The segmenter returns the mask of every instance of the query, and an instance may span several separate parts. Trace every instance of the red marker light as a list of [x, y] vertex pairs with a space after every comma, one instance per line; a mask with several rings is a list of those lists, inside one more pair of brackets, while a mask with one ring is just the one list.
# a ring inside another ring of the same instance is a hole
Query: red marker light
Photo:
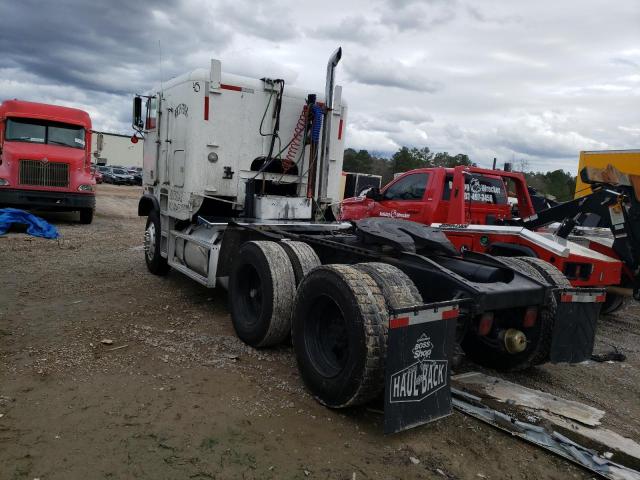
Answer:
[[523, 321], [523, 327], [528, 328], [530, 328], [534, 326], [536, 322], [538, 315], [538, 309], [535, 307], [530, 307], [526, 309], [525, 315]]
[[493, 312], [485, 312], [481, 317], [478, 327], [478, 335], [485, 336], [489, 334], [493, 325], [494, 316]]
[[131, 138], [131, 143], [135, 144], [138, 143], [139, 140], [137, 136], [134, 134]]

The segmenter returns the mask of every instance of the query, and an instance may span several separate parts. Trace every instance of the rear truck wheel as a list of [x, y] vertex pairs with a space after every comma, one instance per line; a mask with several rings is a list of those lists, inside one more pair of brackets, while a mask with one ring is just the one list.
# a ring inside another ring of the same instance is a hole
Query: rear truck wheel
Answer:
[[601, 308], [601, 313], [608, 315], [614, 313], [624, 306], [625, 302], [625, 297], [614, 293], [606, 292], [605, 300]]
[[[542, 364], [548, 361], [551, 348], [556, 311], [556, 300], [552, 296], [549, 303], [538, 307], [537, 315], [532, 325], [525, 325], [526, 309], [521, 308], [495, 312], [489, 332], [480, 334], [482, 318], [477, 326], [470, 327], [462, 342], [462, 347], [467, 356], [477, 364], [498, 370], [515, 371], [524, 370], [533, 366]], [[534, 266], [518, 257], [496, 257], [511, 268], [532, 278], [545, 283], [550, 283], [545, 278]]]
[[296, 289], [294, 271], [288, 256], [280, 244], [270, 241], [251, 241], [243, 244], [238, 251], [232, 265], [229, 286], [229, 300], [232, 323], [238, 337], [244, 342], [254, 347], [266, 347], [279, 344], [287, 338], [291, 330], [291, 315]]
[[312, 269], [321, 265], [320, 259], [314, 250], [307, 243], [296, 241], [282, 241], [279, 244], [285, 251], [293, 267], [296, 287], [302, 280]]
[[553, 285], [563, 288], [570, 288], [571, 284], [564, 274], [556, 267], [548, 262], [536, 257], [515, 257], [518, 259], [530, 265], [538, 271], [543, 276], [545, 280]]
[[92, 208], [84, 208], [79, 211], [80, 223], [83, 224], [91, 224], [93, 220], [94, 214], [94, 209]]
[[167, 259], [163, 257], [160, 252], [161, 226], [160, 216], [158, 210], [152, 209], [147, 219], [144, 237], [144, 244], [145, 260], [148, 270], [155, 275], [163, 276], [167, 274], [170, 268]]
[[384, 361], [386, 354], [386, 335], [389, 318], [383, 294], [373, 278], [352, 266], [344, 265], [325, 265], [317, 268], [307, 275], [298, 287], [292, 319], [292, 338], [299, 371], [306, 386], [319, 402], [331, 408], [339, 408], [363, 404], [377, 397], [384, 388]]
[[412, 280], [402, 271], [393, 265], [377, 262], [370, 262], [353, 265], [355, 268], [371, 276], [381, 290], [387, 306], [391, 309], [399, 309], [419, 305], [423, 303], [422, 297]]

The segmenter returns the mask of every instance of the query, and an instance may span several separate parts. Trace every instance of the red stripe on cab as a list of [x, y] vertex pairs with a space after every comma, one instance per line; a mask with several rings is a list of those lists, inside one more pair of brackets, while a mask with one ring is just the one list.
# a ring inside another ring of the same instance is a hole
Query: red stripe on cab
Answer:
[[220, 88], [234, 91], [242, 91], [242, 87], [233, 85], [225, 84], [220, 84]]

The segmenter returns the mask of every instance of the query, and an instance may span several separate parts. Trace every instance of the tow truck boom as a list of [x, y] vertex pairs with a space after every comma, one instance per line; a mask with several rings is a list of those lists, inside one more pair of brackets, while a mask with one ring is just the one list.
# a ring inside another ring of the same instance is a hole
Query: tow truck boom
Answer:
[[533, 231], [560, 221], [560, 226], [555, 232], [558, 237], [567, 238], [578, 227], [597, 227], [610, 229], [613, 237], [611, 248], [624, 263], [626, 276], [631, 280], [635, 298], [639, 299], [640, 277], [640, 204], [638, 200], [637, 189], [640, 184], [640, 177], [623, 173], [611, 165], [604, 169], [589, 167], [582, 169], [580, 173], [581, 180], [591, 186], [592, 193], [540, 211], [522, 220], [522, 225]]

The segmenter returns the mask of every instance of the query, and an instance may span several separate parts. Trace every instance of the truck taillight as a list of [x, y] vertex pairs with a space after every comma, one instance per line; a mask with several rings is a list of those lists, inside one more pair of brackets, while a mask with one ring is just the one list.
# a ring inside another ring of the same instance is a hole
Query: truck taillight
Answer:
[[523, 322], [523, 327], [528, 328], [533, 327], [535, 324], [537, 319], [538, 313], [538, 309], [535, 307], [529, 307], [526, 311]]
[[478, 335], [485, 336], [489, 334], [493, 325], [494, 314], [491, 312], [485, 312], [481, 317], [478, 328]]

